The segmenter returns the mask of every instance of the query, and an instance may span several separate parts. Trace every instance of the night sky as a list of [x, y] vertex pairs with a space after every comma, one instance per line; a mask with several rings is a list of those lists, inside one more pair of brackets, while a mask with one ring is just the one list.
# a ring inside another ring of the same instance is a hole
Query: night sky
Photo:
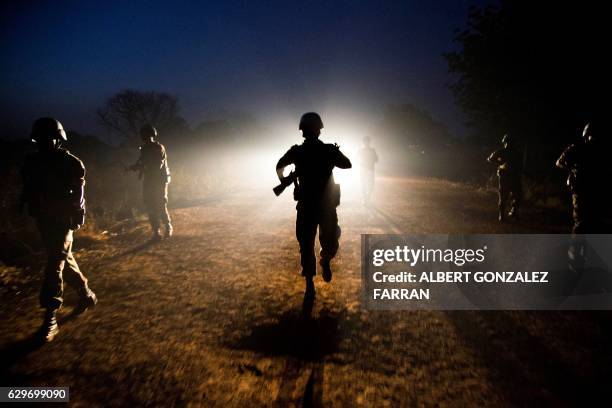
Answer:
[[182, 1], [114, 2], [84, 1], [14, 2], [2, 5], [1, 36], [2, 79], [0, 110], [5, 136], [27, 132], [32, 121], [39, 116], [57, 116], [68, 128], [87, 133], [103, 133], [94, 113], [106, 98], [125, 88], [165, 91], [179, 96], [183, 114], [192, 126], [205, 119], [219, 118], [232, 113], [245, 113], [262, 118], [333, 107], [359, 115], [381, 112], [386, 104], [411, 102], [427, 109], [458, 135], [464, 134], [463, 119], [445, 85], [451, 80], [442, 53], [454, 49], [454, 29], [465, 26], [469, 4], [483, 5], [484, 0], [414, 1], [354, 1], [246, 1], [192, 2]]

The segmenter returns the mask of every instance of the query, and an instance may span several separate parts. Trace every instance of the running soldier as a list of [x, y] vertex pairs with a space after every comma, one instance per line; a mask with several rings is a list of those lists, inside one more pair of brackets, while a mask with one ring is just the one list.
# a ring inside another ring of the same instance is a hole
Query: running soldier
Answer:
[[[309, 111], [301, 117], [299, 127], [305, 140], [301, 145], [294, 145], [281, 157], [276, 166], [277, 175], [282, 185], [286, 186], [295, 183], [294, 198], [297, 202], [296, 234], [300, 249], [302, 271], [306, 284], [306, 297], [314, 298], [315, 290], [313, 279], [316, 273], [316, 259], [314, 251], [315, 238], [318, 230], [321, 247], [320, 256], [320, 264], [322, 268], [322, 276], [325, 282], [330, 282], [332, 278], [331, 261], [338, 251], [340, 232], [336, 209], [340, 202], [340, 186], [334, 182], [332, 171], [336, 167], [343, 169], [351, 168], [351, 162], [340, 150], [337, 145], [324, 143], [319, 138], [323, 124], [319, 114]], [[284, 178], [284, 168], [293, 164], [296, 170]]]

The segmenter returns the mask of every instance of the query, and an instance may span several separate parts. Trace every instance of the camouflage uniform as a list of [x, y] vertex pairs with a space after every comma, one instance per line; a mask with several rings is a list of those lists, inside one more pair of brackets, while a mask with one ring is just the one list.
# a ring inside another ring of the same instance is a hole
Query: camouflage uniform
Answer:
[[85, 168], [80, 159], [63, 149], [59, 148], [51, 151], [40, 151], [27, 157], [22, 172], [24, 188], [22, 198], [22, 204], [27, 204], [29, 214], [35, 218], [47, 255], [43, 286], [40, 295], [41, 306], [49, 310], [56, 310], [63, 304], [63, 280], [78, 291], [83, 299], [92, 296], [87, 281], [72, 254], [73, 230], [79, 228], [84, 222], [84, 198], [82, 193], [85, 181]]
[[519, 150], [507, 145], [502, 148], [495, 151], [489, 156], [487, 160], [492, 163], [497, 165], [498, 185], [498, 200], [499, 218], [502, 222], [506, 217], [507, 208], [510, 201], [510, 197], [512, 197], [510, 215], [517, 216], [522, 200], [522, 184], [521, 180], [522, 174], [522, 158]]
[[160, 225], [160, 221], [165, 225], [167, 234], [172, 229], [170, 217], [167, 209], [168, 197], [168, 185], [170, 181], [170, 174], [165, 147], [157, 141], [149, 141], [140, 146], [140, 156], [138, 160], [131, 168], [138, 171], [143, 181], [143, 197], [145, 206], [152, 229], [157, 235]]
[[334, 167], [350, 167], [350, 161], [340, 151], [337, 145], [326, 144], [317, 139], [306, 139], [303, 144], [294, 146], [284, 154], [277, 164], [277, 168], [282, 168], [294, 164], [298, 182], [294, 194], [297, 204], [296, 235], [300, 247], [302, 275], [309, 278], [316, 274], [316, 260], [314, 252], [314, 242], [318, 228], [321, 247], [320, 255], [323, 262], [331, 260], [337, 253], [339, 246], [340, 230], [336, 210], [340, 200], [340, 188], [334, 181], [332, 171]]

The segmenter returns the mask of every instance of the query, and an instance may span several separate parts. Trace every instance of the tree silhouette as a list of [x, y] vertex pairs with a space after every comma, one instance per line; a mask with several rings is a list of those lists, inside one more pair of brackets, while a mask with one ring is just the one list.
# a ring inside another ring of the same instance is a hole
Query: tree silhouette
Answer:
[[488, 143], [496, 141], [507, 131], [512, 131], [530, 144], [561, 145], [574, 138], [586, 119], [600, 109], [599, 103], [606, 94], [610, 66], [604, 45], [607, 13], [602, 6], [593, 1], [573, 2], [535, 2], [502, 0], [498, 6], [470, 9], [466, 28], [457, 31], [455, 40], [459, 45], [459, 50], [445, 54], [450, 72], [456, 75], [456, 80], [451, 86], [456, 102], [467, 115], [467, 124], [473, 128], [475, 136]]
[[122, 91], [107, 99], [103, 107], [97, 110], [98, 117], [103, 125], [110, 131], [127, 139], [135, 138], [143, 125], [147, 123], [154, 125], [159, 129], [172, 132], [177, 129], [186, 128], [186, 122], [181, 116], [177, 97], [169, 94], [153, 91], [139, 91], [128, 89]]

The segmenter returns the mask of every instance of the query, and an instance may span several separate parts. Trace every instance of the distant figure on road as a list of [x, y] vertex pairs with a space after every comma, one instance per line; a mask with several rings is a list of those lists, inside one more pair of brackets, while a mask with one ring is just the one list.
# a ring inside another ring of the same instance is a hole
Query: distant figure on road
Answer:
[[364, 205], [369, 206], [375, 183], [375, 165], [378, 161], [378, 157], [376, 151], [370, 145], [370, 138], [366, 136], [363, 140], [363, 148], [359, 151], [360, 165], [360, 170], [362, 193]]
[[142, 126], [140, 133], [143, 143], [140, 147], [140, 156], [136, 163], [128, 168], [131, 170], [139, 172], [139, 176], [143, 181], [143, 198], [153, 232], [153, 240], [158, 240], [162, 238], [160, 231], [160, 221], [165, 225], [165, 238], [171, 237], [173, 233], [173, 229], [167, 208], [168, 196], [168, 185], [170, 181], [170, 173], [167, 161], [167, 154], [164, 146], [155, 140], [157, 136], [157, 132], [156, 128], [149, 124]]
[[[316, 259], [314, 251], [314, 241], [319, 228], [319, 240], [321, 245], [320, 262], [322, 269], [322, 276], [325, 282], [330, 282], [332, 278], [330, 262], [336, 254], [339, 247], [340, 228], [338, 224], [336, 209], [340, 202], [340, 186], [334, 182], [332, 171], [336, 167], [344, 169], [352, 168], [351, 162], [340, 150], [337, 145], [323, 143], [319, 138], [323, 124], [319, 114], [309, 111], [301, 117], [299, 127], [305, 140], [301, 145], [294, 145], [281, 157], [276, 166], [278, 178], [283, 185], [295, 184], [294, 198], [297, 202], [296, 236], [300, 247], [302, 273], [306, 282], [306, 297], [314, 298], [315, 292], [313, 278], [316, 273]], [[295, 171], [284, 178], [284, 169], [291, 164], [295, 165]]]
[[609, 151], [603, 144], [601, 139], [603, 136], [598, 122], [590, 122], [585, 125], [580, 142], [568, 146], [556, 162], [556, 166], [569, 171], [567, 183], [572, 195], [573, 215], [573, 233], [577, 234], [594, 233], [609, 233], [605, 227], [606, 211], [610, 211], [609, 201], [603, 198], [604, 190], [602, 186], [610, 181]]
[[40, 333], [43, 340], [52, 341], [59, 331], [56, 314], [63, 302], [63, 284], [64, 280], [78, 292], [80, 300], [74, 311], [76, 315], [97, 304], [97, 298], [88, 286], [88, 281], [80, 270], [72, 252], [73, 232], [84, 224], [85, 212], [84, 186], [85, 182], [85, 168], [81, 160], [61, 147], [61, 143], [67, 140], [62, 124], [53, 118], [40, 118], [34, 122], [31, 137], [39, 150], [26, 158], [22, 171], [23, 189], [19, 205], [22, 211], [27, 207], [28, 212], [36, 221], [47, 256], [43, 284], [40, 294], [40, 305], [46, 309]]
[[[515, 144], [509, 134], [505, 134], [501, 142], [503, 147], [495, 151], [486, 159], [497, 166], [497, 173], [499, 181], [498, 200], [499, 215], [498, 218], [500, 222], [504, 222], [507, 216], [513, 217], [518, 219], [518, 213], [522, 200], [522, 184], [521, 180], [523, 165], [521, 152]], [[506, 212], [511, 196], [512, 198], [510, 211]]]

